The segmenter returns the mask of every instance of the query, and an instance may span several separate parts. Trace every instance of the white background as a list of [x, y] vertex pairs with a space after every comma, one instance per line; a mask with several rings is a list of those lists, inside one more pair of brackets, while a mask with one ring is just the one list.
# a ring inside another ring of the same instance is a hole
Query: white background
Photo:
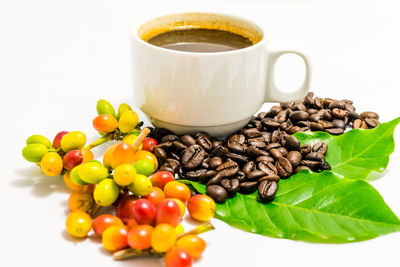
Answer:
[[[399, 7], [392, 1], [298, 1], [294, 0], [270, 1], [216, 1], [208, 0], [198, 1], [70, 0], [66, 1], [46, 0], [0, 0], [0, 106], [1, 110], [0, 193], [0, 266], [162, 266], [162, 262], [150, 258], [113, 262], [109, 253], [104, 251], [95, 237], [80, 242], [70, 238], [64, 231], [64, 221], [67, 213], [66, 202], [69, 191], [63, 184], [61, 177], [51, 178], [45, 177], [38, 168], [22, 159], [21, 152], [26, 138], [31, 134], [40, 133], [52, 139], [57, 132], [63, 130], [83, 130], [92, 141], [97, 136], [91, 125], [97, 100], [104, 97], [116, 105], [122, 102], [131, 102], [132, 96], [130, 70], [129, 30], [132, 23], [155, 14], [191, 10], [207, 10], [234, 14], [253, 19], [268, 29], [271, 48], [289, 48], [306, 50], [313, 63], [312, 89], [318, 96], [353, 99], [358, 111], [373, 110], [381, 114], [381, 121], [388, 121], [400, 115], [398, 98], [400, 66]], [[195, 266], [375, 266], [400, 266], [398, 248], [400, 233], [391, 234], [368, 241], [348, 244], [316, 244], [265, 237], [235, 229], [217, 220], [213, 220], [217, 230], [203, 235], [208, 244], [206, 251]], [[382, 179], [372, 182], [396, 214], [400, 217], [400, 171], [399, 148], [397, 148]], [[285, 59], [277, 76], [282, 85], [291, 86], [302, 77], [294, 60]], [[395, 131], [396, 142], [400, 141], [399, 132]]]

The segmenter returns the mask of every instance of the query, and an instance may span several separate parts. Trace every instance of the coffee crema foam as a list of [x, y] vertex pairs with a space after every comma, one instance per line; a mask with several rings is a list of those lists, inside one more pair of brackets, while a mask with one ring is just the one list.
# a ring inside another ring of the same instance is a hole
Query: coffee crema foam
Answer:
[[254, 44], [260, 42], [263, 38], [261, 31], [256, 29], [256, 27], [245, 21], [234, 17], [204, 13], [184, 13], [180, 14], [174, 14], [156, 18], [145, 23], [140, 26], [137, 32], [138, 36], [144, 41], [147, 41], [156, 36], [170, 31], [190, 29], [205, 29], [225, 31], [246, 37]]

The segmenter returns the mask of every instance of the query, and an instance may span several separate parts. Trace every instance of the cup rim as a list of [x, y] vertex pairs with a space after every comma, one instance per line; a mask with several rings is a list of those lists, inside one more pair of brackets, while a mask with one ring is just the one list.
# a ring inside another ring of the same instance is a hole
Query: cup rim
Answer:
[[[213, 56], [226, 55], [246, 53], [247, 52], [256, 49], [260, 46], [264, 46], [266, 41], [265, 30], [252, 20], [242, 17], [226, 13], [218, 12], [204, 12], [200, 11], [198, 12], [186, 12], [168, 13], [150, 17], [146, 18], [144, 21], [136, 23], [131, 27], [131, 35], [134, 40], [147, 47], [157, 50], [161, 52], [169, 53], [179, 55]], [[248, 24], [255, 29], [261, 34], [261, 40], [255, 44], [247, 47], [228, 51], [214, 52], [195, 52], [174, 50], [161, 47], [151, 44], [145, 41], [138, 35], [138, 31], [139, 27], [143, 25], [152, 20], [165, 16], [181, 15], [184, 14], [196, 14], [213, 15], [222, 16], [228, 18], [233, 18], [244, 22]]]

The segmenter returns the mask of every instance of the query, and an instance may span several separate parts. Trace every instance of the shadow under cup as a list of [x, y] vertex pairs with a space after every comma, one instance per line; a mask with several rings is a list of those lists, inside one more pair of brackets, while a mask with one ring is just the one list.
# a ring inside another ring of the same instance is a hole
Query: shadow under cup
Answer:
[[[254, 24], [246, 20], [232, 16], [203, 13], [184, 13], [169, 15], [153, 19], [133, 29], [132, 36], [132, 62], [134, 105], [138, 107], [147, 115], [154, 126], [168, 129], [178, 134], [188, 134], [200, 131], [206, 132], [213, 136], [225, 136], [238, 130], [247, 124], [253, 114], [257, 112], [265, 101], [267, 65], [267, 51], [262, 30]], [[150, 44], [148, 40], [163, 33], [186, 29], [206, 29], [224, 31], [245, 37], [253, 43], [245, 48], [222, 52], [191, 52], [171, 50]]]

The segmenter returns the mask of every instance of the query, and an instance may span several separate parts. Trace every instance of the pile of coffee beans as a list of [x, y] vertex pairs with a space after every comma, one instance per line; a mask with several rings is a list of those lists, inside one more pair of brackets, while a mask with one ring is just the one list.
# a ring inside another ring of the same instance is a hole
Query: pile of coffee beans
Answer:
[[241, 130], [241, 132], [228, 137], [226, 141], [214, 138], [205, 133], [199, 132], [193, 136], [189, 135], [178, 136], [170, 133], [161, 137], [157, 135], [166, 129], [157, 129], [153, 130], [153, 136], [159, 138], [160, 142], [154, 151], [162, 170], [178, 174], [179, 178], [202, 182], [207, 185], [206, 193], [219, 203], [224, 202], [228, 196], [233, 196], [236, 192], [251, 193], [257, 190], [261, 201], [269, 201], [273, 199], [276, 193], [280, 179], [287, 179], [293, 174], [305, 169], [316, 171], [329, 170], [330, 166], [325, 160], [325, 155], [327, 151], [327, 145], [321, 142], [316, 144], [312, 147], [308, 145], [300, 146], [300, 142], [294, 137], [281, 130], [276, 130], [272, 132], [262, 132], [254, 128]]
[[368, 129], [377, 127], [380, 123], [378, 114], [374, 112], [369, 111], [358, 114], [351, 100], [336, 100], [329, 98], [324, 98], [314, 97], [314, 93], [309, 92], [304, 99], [290, 103], [284, 103], [274, 106], [267, 112], [262, 112], [252, 119], [245, 128], [256, 128], [263, 131], [271, 131], [280, 129], [290, 134], [305, 131], [324, 131], [334, 135], [338, 135], [343, 134], [347, 127]]
[[305, 131], [323, 131], [337, 135], [342, 134], [349, 125], [355, 128], [373, 128], [379, 125], [379, 116], [374, 111], [357, 114], [351, 100], [338, 100], [314, 97], [313, 93], [308, 93], [303, 100], [274, 106], [267, 112], [261, 112], [256, 116], [241, 130], [225, 139], [220, 139], [209, 136], [207, 133], [199, 132], [193, 135], [186, 135], [178, 136], [165, 129], [159, 128], [153, 129], [151, 135], [160, 143], [153, 151], [159, 162], [160, 170], [167, 171], [177, 174], [179, 178], [203, 182], [207, 187], [206, 193], [217, 202], [221, 203], [238, 192], [245, 193], [251, 193], [258, 190], [259, 201], [270, 201], [275, 197], [280, 179], [287, 179], [292, 175], [304, 169], [315, 171], [331, 170], [330, 164], [324, 159], [328, 148], [327, 144], [320, 142], [313, 146], [307, 145], [300, 146], [300, 142], [290, 134]]

